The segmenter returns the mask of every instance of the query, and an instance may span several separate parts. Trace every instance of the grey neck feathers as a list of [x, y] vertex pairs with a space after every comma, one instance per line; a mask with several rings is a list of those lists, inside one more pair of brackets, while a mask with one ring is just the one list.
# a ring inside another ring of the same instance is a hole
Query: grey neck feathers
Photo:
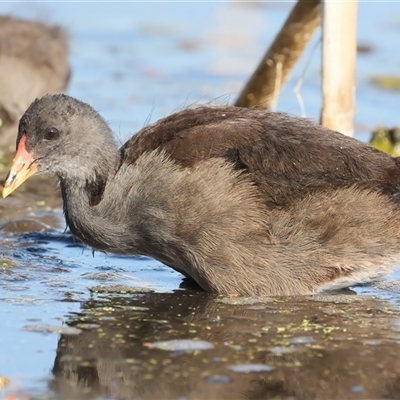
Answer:
[[96, 249], [101, 250], [113, 249], [118, 247], [118, 242], [123, 233], [123, 226], [119, 226], [118, 221], [113, 217], [118, 215], [119, 209], [122, 205], [115, 201], [119, 197], [112, 191], [116, 189], [107, 190], [110, 186], [115, 187], [116, 176], [120, 160], [119, 157], [118, 148], [107, 148], [107, 154], [91, 158], [80, 171], [64, 176], [59, 176], [63, 200], [63, 205], [66, 221], [72, 233], [86, 244]]

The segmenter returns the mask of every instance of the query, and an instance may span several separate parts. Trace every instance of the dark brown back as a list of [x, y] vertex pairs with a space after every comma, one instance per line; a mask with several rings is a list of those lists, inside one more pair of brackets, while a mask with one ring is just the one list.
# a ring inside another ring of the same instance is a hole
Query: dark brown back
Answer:
[[235, 168], [247, 171], [265, 195], [267, 203], [271, 205], [285, 205], [309, 193], [329, 187], [330, 189], [353, 186], [381, 191], [393, 197], [397, 196], [400, 175], [396, 160], [364, 143], [315, 124], [310, 121], [280, 113], [231, 107], [200, 107], [181, 111], [157, 122], [143, 129], [134, 136], [121, 148], [122, 162], [134, 163], [141, 154], [157, 149], [162, 150], [183, 167], [195, 166], [199, 161], [211, 158], [222, 157], [234, 164]]

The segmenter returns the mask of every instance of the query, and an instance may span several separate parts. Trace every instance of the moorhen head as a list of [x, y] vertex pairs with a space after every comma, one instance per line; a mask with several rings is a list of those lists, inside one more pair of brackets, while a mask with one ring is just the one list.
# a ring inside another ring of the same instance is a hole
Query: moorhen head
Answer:
[[140, 254], [153, 257], [196, 281], [207, 292], [247, 295], [283, 295], [308, 294], [370, 281], [390, 272], [400, 260], [399, 161], [356, 140], [326, 129], [307, 120], [278, 113], [225, 106], [196, 108], [183, 110], [144, 128], [118, 149], [110, 129], [102, 117], [88, 105], [66, 95], [47, 95], [33, 103], [20, 120], [16, 154], [2, 194], [7, 196], [32, 174], [49, 172], [57, 175], [60, 181], [66, 221], [73, 235], [95, 249], [123, 254]]

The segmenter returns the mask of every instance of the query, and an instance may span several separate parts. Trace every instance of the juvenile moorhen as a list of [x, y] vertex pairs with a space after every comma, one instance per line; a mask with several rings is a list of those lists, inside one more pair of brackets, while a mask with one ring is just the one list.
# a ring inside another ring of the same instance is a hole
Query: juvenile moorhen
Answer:
[[68, 39], [64, 30], [58, 26], [49, 25], [39, 22], [20, 19], [9, 16], [0, 16], [0, 143], [0, 147], [6, 147], [14, 143], [18, 122], [24, 112], [34, 99], [49, 93], [59, 93], [65, 91], [70, 75], [70, 67], [68, 59]]
[[363, 143], [305, 120], [280, 113], [224, 106], [195, 108], [183, 110], [144, 128], [118, 149], [110, 129], [102, 117], [87, 104], [65, 95], [47, 95], [33, 102], [20, 120], [17, 141], [17, 152], [3, 191], [5, 197], [33, 174], [52, 172], [60, 179], [66, 221], [72, 233], [87, 245], [99, 250], [122, 254], [140, 254], [150, 256], [193, 279], [206, 291], [227, 294], [283, 295], [308, 294], [374, 280], [391, 271], [400, 260], [400, 159], [391, 157]]

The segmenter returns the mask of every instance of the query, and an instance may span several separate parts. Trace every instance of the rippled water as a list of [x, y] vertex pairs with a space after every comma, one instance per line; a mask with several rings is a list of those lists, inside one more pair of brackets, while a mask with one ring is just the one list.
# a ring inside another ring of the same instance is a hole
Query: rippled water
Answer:
[[[52, 180], [36, 179], [21, 187], [14, 196], [0, 201], [1, 240], [0, 279], [0, 386], [8, 383], [0, 398], [40, 399], [221, 399], [398, 398], [400, 366], [399, 292], [396, 272], [388, 281], [372, 287], [355, 288], [357, 295], [308, 298], [235, 300], [211, 296], [187, 287], [179, 274], [148, 258], [119, 257], [92, 252], [76, 243], [65, 233], [58, 190]], [[121, 141], [146, 124], [192, 103], [233, 101], [289, 12], [291, 4], [284, 2], [253, 3], [147, 2], [137, 3], [121, 2], [91, 3], [1, 2], [0, 12], [64, 24], [70, 31], [73, 74], [68, 93], [92, 104], [106, 118]], [[359, 3], [359, 41], [372, 47], [372, 52], [358, 55], [357, 136], [365, 141], [376, 124], [391, 126], [398, 123], [399, 93], [381, 91], [370, 84], [371, 75], [398, 74], [400, 63], [398, 48], [400, 3]], [[318, 32], [279, 98], [278, 109], [298, 115], [300, 111], [293, 89], [310, 58], [301, 91], [309, 118], [318, 119], [320, 105]], [[23, 218], [30, 220], [17, 226], [11, 222]]]

